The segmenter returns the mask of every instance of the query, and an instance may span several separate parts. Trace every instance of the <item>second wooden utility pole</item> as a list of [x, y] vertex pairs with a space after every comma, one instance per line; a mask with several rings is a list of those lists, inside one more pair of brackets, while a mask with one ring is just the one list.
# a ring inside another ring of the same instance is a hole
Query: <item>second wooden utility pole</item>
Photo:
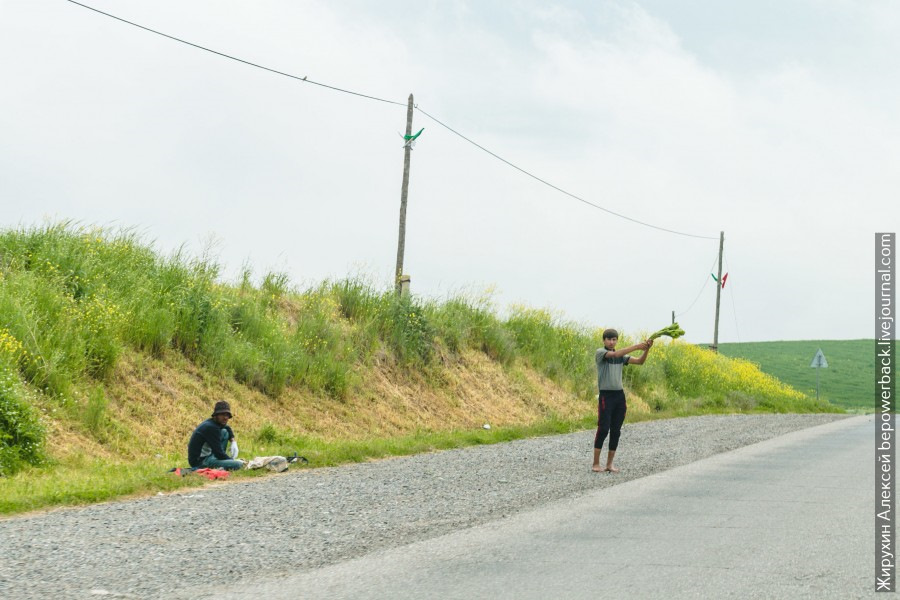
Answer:
[[720, 301], [722, 286], [721, 280], [722, 278], [722, 265], [724, 241], [724, 231], [720, 231], [720, 240], [718, 260], [718, 269], [716, 281], [717, 285], [716, 306], [715, 314], [714, 337], [713, 343], [709, 348], [717, 353], [718, 347], [719, 316], [720, 314]]
[[395, 278], [395, 285], [397, 294], [401, 294], [401, 278], [403, 275], [403, 269], [405, 245], [406, 212], [409, 180], [411, 147], [410, 137], [412, 133], [413, 105], [413, 94], [410, 94], [408, 99], [406, 133], [406, 143], [404, 147], [404, 164], [401, 194], [401, 198], [398, 245]]

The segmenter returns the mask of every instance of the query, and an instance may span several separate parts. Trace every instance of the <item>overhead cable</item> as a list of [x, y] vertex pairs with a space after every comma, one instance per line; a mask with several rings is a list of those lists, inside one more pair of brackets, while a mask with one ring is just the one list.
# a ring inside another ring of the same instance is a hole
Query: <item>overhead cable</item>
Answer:
[[[732, 279], [732, 283], [729, 287], [729, 294], [731, 298], [733, 310], [733, 313], [736, 331], [739, 344], [741, 341], [740, 331], [739, 329], [734, 298], [734, 288], [733, 277]], [[728, 265], [727, 256], [723, 256], [724, 261], [726, 265], [726, 269], [730, 272], [730, 268]]]
[[147, 31], [210, 53], [276, 74], [314, 85], [340, 92], [395, 105], [406, 106], [406, 102], [398, 102], [333, 86], [311, 80], [305, 76], [301, 77], [255, 63], [193, 43], [130, 21], [73, 0], [66, 0], [71, 3], [119, 21]]
[[[704, 276], [704, 282], [700, 290], [694, 300], [689, 307], [685, 310], [681, 312], [676, 314], [676, 318], [679, 318], [690, 311], [698, 301], [706, 287], [710, 278]], [[717, 254], [710, 267], [710, 272], [715, 265], [718, 258]]]
[[679, 231], [658, 226], [626, 216], [589, 201], [549, 182], [516, 165], [477, 143], [439, 120], [417, 106], [416, 110], [456, 135], [509, 166], [545, 185], [561, 193], [587, 205], [618, 217], [644, 226], [674, 234], [701, 239], [718, 239], [718, 236], [714, 237], [694, 234]]
[[[215, 50], [159, 31], [122, 18], [73, 0], [65, 0], [73, 4], [152, 33], [237, 62], [296, 80], [336, 91], [384, 103], [406, 107], [408, 103], [391, 100], [338, 87], [311, 80], [306, 76], [302, 77], [274, 69]], [[625, 220], [654, 229], [674, 234], [693, 238], [714, 240], [719, 237], [699, 235], [662, 227], [624, 215], [587, 200], [547, 181], [507, 160], [469, 138], [417, 106], [414, 108], [430, 119], [464, 140], [525, 175], [567, 196], [584, 204]]]

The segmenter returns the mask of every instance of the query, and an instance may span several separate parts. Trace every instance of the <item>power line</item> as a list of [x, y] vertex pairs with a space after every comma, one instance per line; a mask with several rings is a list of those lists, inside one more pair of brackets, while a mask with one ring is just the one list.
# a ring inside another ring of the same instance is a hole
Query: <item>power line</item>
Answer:
[[[122, 18], [73, 0], [65, 0], [71, 3], [105, 16], [166, 38], [237, 62], [296, 80], [344, 93], [368, 99], [399, 106], [406, 106], [406, 103], [398, 102], [329, 85], [274, 69], [193, 43]], [[571, 198], [607, 213], [643, 226], [678, 235], [701, 239], [719, 239], [716, 237], [706, 236], [683, 232], [658, 226], [615, 212], [572, 193], [549, 182], [516, 165], [470, 139], [417, 106], [416, 110], [464, 140], [525, 175]]]
[[273, 73], [307, 83], [344, 93], [395, 105], [406, 106], [406, 103], [398, 102], [329, 85], [311, 80], [306, 77], [302, 77], [284, 72], [252, 62], [205, 47], [144, 26], [100, 10], [73, 0], [65, 0], [71, 3], [119, 21], [161, 36], [193, 47], [219, 56]]
[[464, 140], [511, 167], [545, 185], [561, 193], [587, 205], [618, 217], [641, 225], [674, 234], [690, 237], [704, 239], [718, 239], [718, 237], [705, 236], [687, 233], [658, 226], [626, 216], [589, 201], [549, 182], [516, 165], [477, 143], [439, 120], [433, 116], [416, 106], [416, 110]]
[[[675, 317], [680, 317], [685, 314], [686, 314], [692, 309], [699, 299], [708, 284], [709, 278], [704, 278], [704, 282], [699, 292], [689, 307], [681, 313], [677, 313]], [[717, 254], [710, 267], [711, 271], [714, 267], [718, 258]]]
[[[729, 289], [729, 294], [731, 298], [732, 303], [734, 320], [738, 339], [738, 342], [741, 343], [741, 339], [736, 312], [736, 309], [733, 290], [734, 284], [732, 283]], [[727, 268], [730, 273], [730, 268], [728, 264], [727, 258], [723, 257]]]

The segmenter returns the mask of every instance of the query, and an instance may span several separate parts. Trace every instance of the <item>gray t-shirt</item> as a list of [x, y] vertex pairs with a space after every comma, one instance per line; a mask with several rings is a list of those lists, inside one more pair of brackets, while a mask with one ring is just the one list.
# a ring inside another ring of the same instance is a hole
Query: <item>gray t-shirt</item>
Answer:
[[631, 357], [627, 355], [623, 357], [605, 358], [605, 355], [610, 351], [603, 347], [597, 350], [596, 355], [596, 359], [598, 375], [598, 390], [623, 390], [623, 368], [630, 361]]

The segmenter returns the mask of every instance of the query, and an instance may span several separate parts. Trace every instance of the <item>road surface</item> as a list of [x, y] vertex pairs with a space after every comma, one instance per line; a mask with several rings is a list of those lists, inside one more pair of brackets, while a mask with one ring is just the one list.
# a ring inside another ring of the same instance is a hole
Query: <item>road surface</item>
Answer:
[[195, 597], [295, 599], [549, 598], [852, 598], [873, 596], [875, 568], [874, 481], [874, 417], [861, 416], [806, 429], [659, 473], [557, 502], [483, 525], [298, 574], [287, 574], [191, 594]]

